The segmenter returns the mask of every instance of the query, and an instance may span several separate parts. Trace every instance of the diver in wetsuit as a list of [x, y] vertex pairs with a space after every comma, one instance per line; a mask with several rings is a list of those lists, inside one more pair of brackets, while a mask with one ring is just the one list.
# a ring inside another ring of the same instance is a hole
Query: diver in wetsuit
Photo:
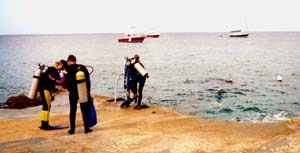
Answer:
[[61, 60], [67, 73], [65, 75], [65, 79], [63, 83], [67, 89], [69, 93], [70, 112], [69, 116], [70, 124], [70, 130], [67, 132], [70, 134], [74, 134], [75, 132], [75, 128], [76, 114], [79, 97], [77, 85], [76, 74], [78, 71], [82, 71], [84, 73], [86, 84], [88, 100], [88, 102], [80, 103], [80, 109], [81, 109], [85, 132], [86, 133], [92, 132], [88, 124], [89, 119], [89, 115], [92, 102], [92, 98], [90, 94], [91, 85], [90, 81], [90, 77], [89, 73], [87, 69], [84, 65], [78, 64], [76, 62], [76, 57], [73, 55], [69, 55], [67, 61]]
[[[132, 100], [136, 100], [136, 98], [138, 98], [136, 107], [133, 108], [136, 109], [147, 108], [148, 106], [144, 104], [142, 106], [141, 102], [143, 97], [143, 89], [148, 75], [147, 73], [144, 77], [141, 73], [140, 75], [139, 71], [133, 66], [137, 63], [139, 63], [144, 69], [144, 67], [139, 58], [139, 55], [135, 54], [133, 58], [130, 59], [130, 64], [126, 64], [125, 69], [126, 90], [126, 94], [127, 98], [121, 105], [121, 107], [128, 107], [132, 101]], [[131, 99], [130, 96], [130, 90], [133, 92], [134, 96], [135, 97]]]
[[131, 73], [133, 70], [134, 68], [132, 63], [131, 65], [131, 58], [130, 60], [127, 56], [126, 58], [126, 62], [124, 72], [124, 87], [126, 90], [126, 100], [121, 104], [121, 108], [128, 107], [129, 107], [130, 103], [135, 99], [136, 99], [136, 97], [132, 98], [130, 96], [130, 91], [132, 87], [131, 77]]
[[40, 95], [42, 103], [42, 109], [40, 113], [41, 124], [40, 129], [45, 130], [51, 130], [54, 128], [53, 127], [49, 125], [49, 115], [51, 106], [51, 102], [53, 99], [53, 94], [56, 88], [55, 87], [56, 84], [60, 84], [62, 83], [62, 79], [60, 78], [59, 71], [63, 69], [63, 65], [59, 62], [56, 62], [53, 67], [40, 66], [40, 68], [42, 71], [40, 78], [40, 80], [38, 86], [38, 91]]

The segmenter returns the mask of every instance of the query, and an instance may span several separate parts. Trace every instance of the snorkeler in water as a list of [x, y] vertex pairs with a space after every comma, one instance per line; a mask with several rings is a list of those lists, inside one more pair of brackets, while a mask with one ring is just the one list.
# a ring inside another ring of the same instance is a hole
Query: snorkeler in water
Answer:
[[217, 95], [215, 95], [215, 97], [218, 103], [221, 103], [223, 97], [222, 93], [223, 93], [221, 89], [218, 89], [217, 91]]

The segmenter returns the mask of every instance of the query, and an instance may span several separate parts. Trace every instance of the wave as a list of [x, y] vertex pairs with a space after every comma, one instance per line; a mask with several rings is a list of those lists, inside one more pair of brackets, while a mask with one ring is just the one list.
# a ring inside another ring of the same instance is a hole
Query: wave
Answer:
[[241, 111], [246, 112], [251, 111], [259, 113], [263, 113], [265, 111], [263, 111], [257, 107], [249, 107], [245, 108]]
[[270, 114], [264, 117], [262, 121], [266, 122], [275, 121], [282, 121], [287, 120], [291, 118], [291, 114], [287, 113], [289, 112], [283, 111], [281, 111], [275, 114]]

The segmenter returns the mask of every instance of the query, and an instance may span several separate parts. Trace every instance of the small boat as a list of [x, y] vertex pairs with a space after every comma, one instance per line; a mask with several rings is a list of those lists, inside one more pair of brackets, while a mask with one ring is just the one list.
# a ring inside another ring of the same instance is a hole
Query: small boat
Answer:
[[247, 32], [242, 32], [241, 30], [239, 31], [231, 31], [229, 35], [231, 37], [248, 37], [249, 33]]
[[161, 35], [158, 33], [150, 32], [152, 33], [146, 33], [145, 36], [149, 38], [157, 38]]
[[139, 34], [126, 34], [125, 37], [121, 38], [118, 38], [118, 42], [122, 42], [133, 43], [142, 43], [146, 37], [145, 35]]
[[246, 23], [246, 30], [247, 32], [241, 30], [241, 29], [230, 31], [230, 32], [229, 36], [232, 37], [248, 37], [249, 36], [248, 27]]

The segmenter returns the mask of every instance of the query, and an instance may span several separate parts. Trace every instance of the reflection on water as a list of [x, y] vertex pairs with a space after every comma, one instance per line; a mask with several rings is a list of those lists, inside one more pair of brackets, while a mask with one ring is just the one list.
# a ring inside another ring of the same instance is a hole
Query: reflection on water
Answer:
[[[70, 54], [76, 54], [79, 63], [94, 66], [94, 71], [91, 76], [93, 93], [102, 95], [113, 96], [116, 76], [123, 72], [124, 56], [131, 56], [136, 53], [140, 54], [141, 59], [149, 72], [150, 76], [146, 83], [144, 90], [145, 101], [174, 108], [179, 111], [208, 118], [239, 121], [262, 121], [279, 120], [299, 115], [300, 101], [299, 103], [300, 77], [300, 33], [293, 33], [283, 32], [281, 33], [251, 33], [250, 38], [240, 38], [218, 37], [219, 33], [171, 33], [163, 34], [157, 39], [147, 39], [142, 43], [135, 44], [117, 43], [117, 38], [123, 34], [66, 35], [7, 36], [0, 36], [0, 61], [1, 65], [0, 90], [1, 102], [5, 101], [9, 95], [14, 95], [20, 92], [28, 93], [32, 77], [38, 63], [52, 65], [55, 60], [65, 58]], [[215, 96], [218, 89], [224, 91], [221, 105], [216, 104]], [[278, 75], [283, 76], [283, 83], [276, 80]], [[119, 93], [123, 92], [121, 83], [118, 88]], [[232, 82], [225, 81], [232, 80]]]

